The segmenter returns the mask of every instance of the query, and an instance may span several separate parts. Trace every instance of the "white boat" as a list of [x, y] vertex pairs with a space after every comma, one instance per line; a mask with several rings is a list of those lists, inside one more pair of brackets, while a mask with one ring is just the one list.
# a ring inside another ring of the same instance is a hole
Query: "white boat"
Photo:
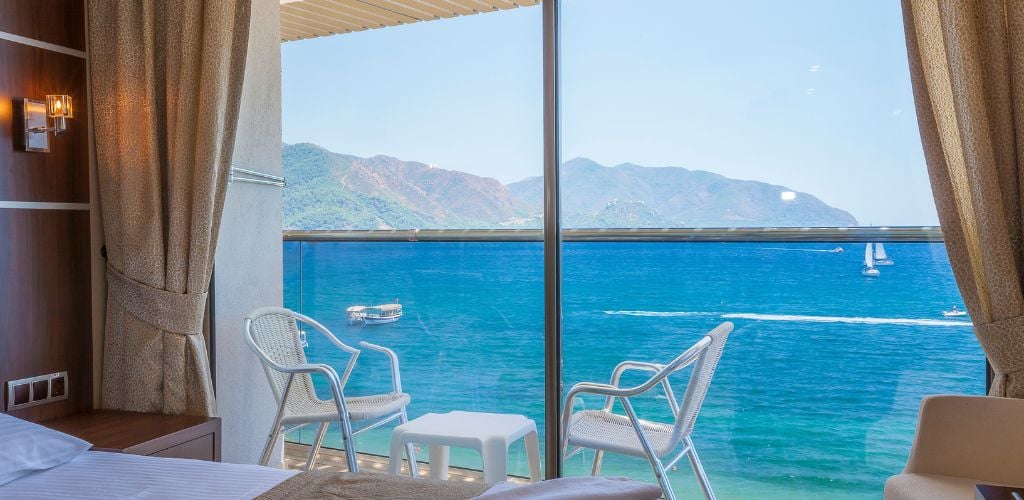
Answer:
[[360, 305], [352, 306], [346, 309], [346, 313], [350, 323], [361, 323], [367, 325], [377, 325], [397, 322], [403, 316], [402, 305], [398, 303], [391, 303], [372, 306], [364, 306]]
[[844, 249], [841, 247], [837, 247], [832, 250], [829, 252], [836, 253], [840, 253], [844, 252]]
[[894, 264], [893, 260], [888, 256], [885, 250], [883, 243], [874, 243], [874, 262], [876, 266], [890, 265]]
[[947, 311], [943, 311], [943, 316], [948, 317], [957, 317], [966, 316], [967, 312], [963, 310], [958, 309], [957, 306], [953, 306], [952, 310]]
[[865, 250], [864, 267], [862, 270], [862, 275], [873, 278], [881, 276], [879, 270], [875, 268], [871, 243], [867, 243]]

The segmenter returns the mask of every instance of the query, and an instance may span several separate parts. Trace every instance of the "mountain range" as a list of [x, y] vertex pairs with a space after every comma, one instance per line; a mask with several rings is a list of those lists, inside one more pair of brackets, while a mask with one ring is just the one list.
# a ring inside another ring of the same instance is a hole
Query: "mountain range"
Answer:
[[[543, 199], [543, 177], [533, 177], [506, 185], [494, 179], [386, 156], [360, 157], [332, 152], [313, 144], [303, 143], [283, 146], [283, 169], [288, 184], [284, 191], [284, 229], [519, 228], [541, 228]], [[848, 212], [829, 206], [811, 194], [796, 192], [793, 200], [783, 200], [780, 195], [792, 189], [756, 181], [731, 179], [711, 172], [674, 167], [647, 167], [631, 164], [606, 167], [583, 157], [564, 162], [561, 173], [563, 219], [566, 227], [587, 228], [854, 226], [858, 221]]]

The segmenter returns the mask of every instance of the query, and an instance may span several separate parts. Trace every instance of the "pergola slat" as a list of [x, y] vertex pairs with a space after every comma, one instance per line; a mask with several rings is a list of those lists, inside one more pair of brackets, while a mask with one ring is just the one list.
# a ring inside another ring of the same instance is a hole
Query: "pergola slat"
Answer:
[[294, 5], [293, 9], [296, 11], [301, 11], [305, 19], [317, 22], [322, 25], [329, 26], [339, 25], [343, 27], [355, 29], [369, 29], [383, 27], [393, 23], [385, 23], [378, 19], [372, 19], [367, 16], [355, 15], [333, 7], [326, 8], [319, 4], [318, 0], [306, 0], [288, 5]]
[[363, 25], [370, 26], [375, 25], [379, 27], [395, 25], [414, 21], [403, 16], [373, 8], [365, 5], [354, 7], [346, 2], [334, 0], [304, 0], [302, 3], [318, 7], [322, 11], [329, 11], [331, 19], [341, 19], [345, 21], [352, 19], [359, 21]]
[[438, 19], [444, 16], [444, 11], [425, 4], [403, 0], [354, 0], [367, 4], [373, 5], [382, 9], [398, 12], [415, 18], [421, 20], [431, 20]]
[[535, 5], [541, 0], [282, 0], [280, 34], [282, 42], [339, 34], [437, 19], [454, 17]]
[[323, 22], [317, 18], [298, 14], [290, 14], [286, 17], [282, 14], [281, 21], [281, 29], [291, 29], [302, 34], [302, 38], [310, 38], [332, 34], [338, 34], [365, 29], [361, 26], [353, 25], [345, 25], [341, 23], [327, 23]]

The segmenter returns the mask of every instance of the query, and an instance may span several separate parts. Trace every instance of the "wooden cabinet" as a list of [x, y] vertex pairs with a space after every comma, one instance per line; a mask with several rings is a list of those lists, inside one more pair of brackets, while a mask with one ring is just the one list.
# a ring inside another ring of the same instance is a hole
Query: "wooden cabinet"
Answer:
[[41, 423], [48, 427], [77, 437], [93, 444], [92, 450], [164, 457], [220, 461], [221, 447], [221, 419], [217, 417], [202, 417], [102, 410], [73, 415]]

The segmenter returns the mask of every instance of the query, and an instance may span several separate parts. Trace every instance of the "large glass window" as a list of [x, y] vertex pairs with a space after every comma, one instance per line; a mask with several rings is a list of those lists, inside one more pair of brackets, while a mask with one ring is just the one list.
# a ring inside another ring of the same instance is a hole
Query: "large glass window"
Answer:
[[[672, 0], [555, 0], [560, 11], [559, 130], [545, 137], [543, 126], [542, 7], [529, 7], [301, 41], [283, 45], [285, 306], [318, 319], [353, 347], [363, 340], [393, 348], [398, 354], [411, 417], [457, 410], [523, 414], [550, 429], [543, 415], [561, 401], [545, 400], [545, 304], [562, 300], [562, 381], [566, 389], [581, 381], [605, 382], [621, 361], [668, 362], [724, 320], [736, 324], [692, 435], [712, 485], [722, 498], [876, 498], [886, 477], [901, 470], [909, 450], [920, 400], [926, 393], [983, 393], [984, 363], [942, 245], [917, 129], [898, 2], [683, 2]], [[543, 146], [560, 140], [560, 195], [563, 237], [562, 252], [562, 296], [545, 296], [544, 195], [553, 180], [543, 175]], [[389, 390], [387, 358], [365, 351], [345, 392], [351, 397]], [[356, 448], [370, 470], [384, 468], [391, 428], [387, 427], [357, 435]], [[601, 473], [655, 482], [650, 465], [643, 460], [606, 453]], [[401, 303], [403, 316], [395, 323], [371, 325], [352, 317], [349, 307]], [[657, 390], [634, 401], [641, 418], [670, 424], [674, 417], [665, 394]], [[306, 356], [342, 368], [348, 357], [310, 331]], [[700, 494], [685, 459], [669, 475], [679, 497]], [[595, 454], [589, 449], [564, 461], [565, 475], [589, 474]], [[528, 469], [522, 445], [511, 447], [510, 473], [526, 477]], [[453, 449], [452, 466], [479, 470], [479, 456]], [[584, 396], [565, 412], [599, 409], [603, 400]], [[315, 428], [287, 435], [294, 443], [310, 443]], [[340, 447], [338, 431], [332, 428], [324, 445]], [[688, 371], [671, 379], [682, 390]], [[624, 385], [643, 380], [631, 373]]]
[[[942, 243], [928, 241], [933, 232], [918, 230], [918, 243], [893, 243], [883, 228], [852, 231], [867, 236], [851, 243], [848, 226], [937, 226], [915, 118], [899, 4], [879, 2], [708, 2], [567, 0], [561, 1], [562, 201], [564, 225], [573, 228], [727, 228], [721, 231], [667, 231], [658, 238], [677, 241], [573, 242], [564, 243], [564, 378], [567, 388], [579, 381], [605, 382], [621, 360], [667, 363], [723, 320], [736, 324], [692, 435], [712, 485], [722, 498], [805, 498], [878, 498], [885, 479], [903, 468], [910, 447], [920, 398], [929, 393], [982, 393], [984, 359], [967, 317], [943, 315], [963, 307]], [[602, 472], [654, 482], [649, 462], [607, 453]], [[635, 402], [640, 418], [671, 424], [674, 416], [663, 391], [656, 390]], [[701, 495], [685, 458], [669, 476], [681, 498]], [[595, 453], [589, 450], [565, 460], [567, 475], [590, 474]], [[729, 228], [834, 228], [791, 233], [789, 243], [762, 229], [729, 232]], [[603, 397], [579, 399], [572, 411], [600, 409]], [[675, 376], [678, 398], [690, 371]], [[644, 380], [640, 374], [623, 379], [629, 386]]]
[[[525, 8], [504, 12], [429, 22], [290, 43], [283, 45], [285, 216], [285, 306], [319, 320], [353, 348], [362, 340], [393, 349], [398, 354], [404, 391], [410, 395], [409, 418], [458, 410], [526, 415], [544, 427], [543, 308], [543, 246], [540, 242], [430, 241], [429, 235], [488, 229], [542, 228], [541, 207], [512, 195], [507, 184], [541, 175], [541, 8]], [[388, 358], [364, 349], [344, 393], [351, 397], [390, 391]], [[385, 470], [392, 425], [356, 435], [356, 447], [368, 471]], [[328, 362], [341, 373], [349, 357], [315, 332], [308, 331], [306, 355], [314, 362]], [[349, 307], [397, 304], [403, 308], [399, 321], [380, 325], [354, 317]], [[473, 451], [452, 447], [450, 462], [452, 467], [480, 469], [482, 459]], [[521, 441], [510, 449], [509, 470], [512, 475], [530, 475], [524, 447]], [[289, 441], [309, 444], [317, 433], [314, 426], [287, 435]], [[333, 425], [324, 443], [328, 447], [341, 447], [340, 431]], [[327, 386], [319, 379], [316, 387], [327, 398]], [[427, 446], [421, 447], [419, 459], [427, 462]]]

